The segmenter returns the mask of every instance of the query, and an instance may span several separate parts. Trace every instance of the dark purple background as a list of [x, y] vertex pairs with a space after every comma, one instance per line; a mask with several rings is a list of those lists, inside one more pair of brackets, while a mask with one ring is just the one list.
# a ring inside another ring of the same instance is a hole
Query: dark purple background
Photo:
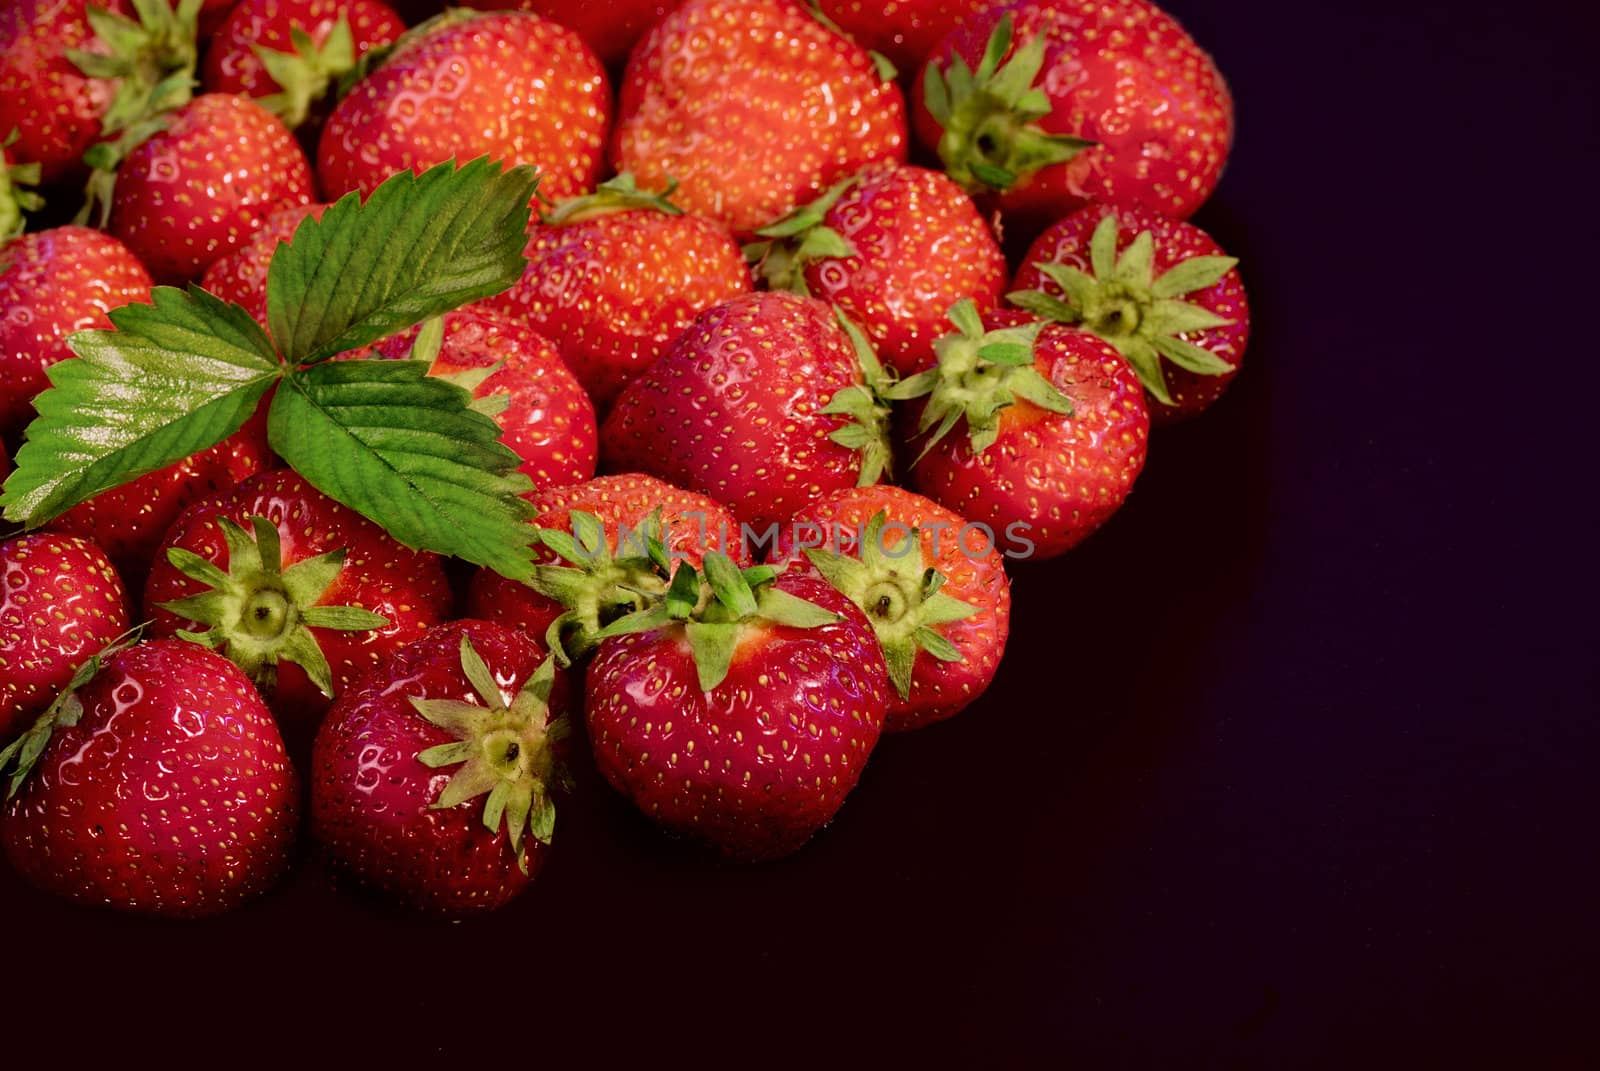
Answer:
[[15, 1055], [66, 1030], [65, 1053], [126, 1052], [195, 1033], [225, 1058], [271, 1049], [423, 1057], [440, 1050], [535, 1067], [542, 1059], [703, 1057], [706, 1062], [850, 1064], [853, 1057], [1154, 1067], [1559, 1065], [1594, 1053], [1596, 796], [1590, 785], [1596, 705], [1592, 470], [1574, 479], [1594, 412], [1592, 293], [1596, 162], [1593, 38], [1564, 5], [1172, 0], [1171, 7], [1218, 59], [1238, 98], [1241, 136], [1225, 182], [1198, 220], [1244, 260], [1257, 320], [1246, 372], [1211, 416], [1160, 437], [1131, 504], [1103, 533], [1065, 560], [1018, 570], [1014, 642], [992, 693], [956, 723], [885, 742], [836, 825], [791, 861], [752, 870], [712, 864], [656, 835], [587, 772], [578, 799], [564, 808], [553, 863], [529, 895], [495, 917], [455, 926], [418, 924], [330, 887], [314, 864], [265, 902], [214, 923], [172, 926], [81, 912], [37, 895], [0, 872], [7, 949], [6, 1050]]

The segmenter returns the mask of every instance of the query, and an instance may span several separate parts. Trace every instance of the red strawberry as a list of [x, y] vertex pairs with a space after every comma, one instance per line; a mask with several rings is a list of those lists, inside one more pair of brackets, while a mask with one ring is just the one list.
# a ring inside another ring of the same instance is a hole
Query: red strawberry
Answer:
[[1017, 556], [1047, 558], [1064, 553], [1104, 523], [1123, 503], [1145, 462], [1150, 421], [1143, 390], [1131, 366], [1108, 344], [1089, 332], [1033, 320], [1020, 313], [1001, 309], [982, 322], [971, 305], [957, 305], [951, 317], [960, 331], [937, 342], [938, 367], [897, 384], [890, 396], [900, 399], [926, 397], [918, 425], [924, 453], [910, 471], [915, 489], [975, 523], [987, 525], [991, 543], [1019, 549]]
[[[953, 177], [971, 189], [999, 190], [999, 207], [1032, 231], [1092, 201], [1148, 207], [1181, 218], [1192, 214], [1216, 186], [1232, 141], [1232, 97], [1211, 59], [1173, 19], [1149, 0], [1013, 0], [965, 21], [935, 48], [917, 92], [916, 129], [924, 144], [937, 150]], [[971, 78], [950, 72], [955, 61], [965, 66]]]
[[602, 64], [576, 34], [534, 14], [508, 13], [461, 19], [448, 17], [435, 28], [403, 41], [387, 59], [340, 100], [323, 131], [318, 149], [318, 175], [329, 198], [355, 190], [367, 195], [392, 174], [409, 168], [418, 172], [452, 157], [463, 160], [487, 155], [510, 165], [532, 164], [544, 175], [540, 192], [551, 198], [569, 197], [590, 189], [600, 176], [603, 144], [610, 119], [610, 89]]
[[144, 605], [156, 637], [191, 632], [238, 663], [263, 690], [290, 732], [313, 725], [330, 700], [347, 690], [359, 674], [449, 616], [452, 597], [437, 555], [407, 550], [371, 522], [315, 490], [291, 470], [273, 470], [249, 478], [231, 492], [199, 503], [178, 519], [156, 559], [144, 592]]
[[504, 905], [527, 885], [541, 865], [553, 831], [554, 807], [549, 794], [558, 781], [556, 747], [565, 731], [560, 692], [552, 695], [554, 664], [529, 636], [482, 621], [459, 621], [437, 628], [388, 657], [333, 707], [318, 734], [311, 765], [312, 833], [338, 868], [419, 911], [450, 916]]
[[583, 383], [597, 407], [609, 407], [626, 383], [654, 361], [699, 311], [752, 289], [752, 280], [738, 246], [724, 228], [708, 220], [684, 214], [667, 197], [638, 191], [630, 175], [603, 184], [595, 194], [563, 203], [532, 228], [526, 254], [530, 262], [518, 285], [483, 304], [514, 315], [559, 344], [563, 359]]
[[[597, 613], [610, 585], [622, 581], [639, 584], [638, 574], [611, 573], [616, 559], [643, 554], [642, 541], [652, 514], [657, 511], [668, 558], [700, 565], [707, 550], [718, 550], [729, 554], [740, 566], [749, 562], [738, 524], [733, 515], [709, 497], [682, 490], [643, 474], [627, 474], [601, 477], [569, 487], [551, 489], [529, 496], [536, 511], [531, 523], [545, 529], [575, 533], [573, 513], [586, 514], [602, 527], [607, 555], [596, 555], [582, 580], [581, 593], [595, 600]], [[563, 603], [527, 584], [507, 579], [490, 569], [481, 569], [473, 576], [468, 597], [468, 614], [519, 629], [542, 640], [551, 624], [567, 610]], [[536, 543], [536, 563], [557, 566], [562, 559], [551, 549]]]
[[863, 0], [819, 0], [816, 6], [832, 22], [863, 46], [883, 54], [904, 73], [915, 74], [935, 44], [968, 15], [992, 5], [995, 0], [883, 0], [879, 3], [868, 3]]
[[293, 128], [304, 123], [338, 77], [352, 69], [365, 53], [393, 42], [407, 29], [397, 12], [382, 0], [241, 0], [230, 12], [209, 45], [205, 61], [203, 85], [207, 92], [233, 93], [261, 99], [261, 103]]
[[128, 598], [120, 577], [103, 551], [95, 544], [75, 537], [56, 534], [31, 534], [0, 544], [0, 743], [7, 742], [50, 704], [69, 681], [78, 665], [129, 628]]
[[134, 148], [119, 165], [110, 207], [109, 229], [139, 256], [159, 282], [180, 282], [198, 279], [213, 261], [239, 248], [275, 211], [311, 202], [313, 189], [309, 164], [291, 132], [275, 116], [247, 98], [226, 94], [203, 94], [166, 116], [167, 126]]
[[680, 565], [673, 587], [676, 597], [611, 627], [643, 629], [602, 639], [586, 676], [587, 725], [598, 767], [612, 785], [655, 822], [705, 840], [734, 858], [761, 860], [790, 854], [832, 818], [856, 782], [881, 731], [891, 689], [876, 639], [857, 607], [818, 578], [789, 574], [772, 583], [770, 566], [741, 572], [723, 555], [712, 553], [705, 560], [709, 591], [701, 591], [692, 566]]
[[1152, 422], [1163, 425], [1199, 413], [1219, 398], [1238, 371], [1249, 336], [1249, 304], [1235, 264], [1209, 235], [1195, 226], [1142, 209], [1090, 206], [1049, 227], [1034, 243], [1016, 277], [1010, 301], [1044, 318], [1074, 323], [1108, 341], [1131, 362], [1149, 392]]
[[73, 332], [90, 327], [111, 328], [105, 312], [130, 302], [148, 302], [152, 279], [134, 254], [116, 238], [83, 227], [65, 226], [23, 235], [0, 248], [0, 434], [13, 437], [33, 416], [32, 399], [48, 386], [46, 368], [71, 355], [65, 340]]
[[226, 912], [266, 890], [285, 869], [296, 826], [296, 780], [275, 724], [248, 680], [227, 660], [192, 643], [156, 640], [94, 659], [75, 679], [77, 692], [55, 707], [54, 717], [19, 741], [25, 782], [6, 808], [1, 833], [10, 863], [35, 886], [82, 903], [147, 914], [190, 917]]
[[644, 472], [721, 501], [742, 522], [763, 526], [781, 521], [825, 493], [862, 482], [875, 483], [889, 456], [882, 425], [886, 415], [873, 394], [882, 372], [873, 367], [869, 349], [856, 349], [830, 309], [815, 299], [779, 292], [761, 292], [742, 296], [701, 313], [658, 361], [626, 388], [602, 428], [602, 451], [612, 469]]
[[662, 188], [671, 177], [683, 183], [679, 203], [689, 212], [720, 221], [742, 237], [874, 161], [905, 159], [907, 135], [903, 96], [893, 81], [881, 78], [866, 51], [823, 25], [795, 0], [690, 0], [652, 29], [631, 55], [622, 86], [618, 120], [610, 150], [613, 164], [650, 188]]
[[274, 456], [267, 443], [265, 406], [240, 431], [214, 446], [167, 467], [145, 475], [77, 505], [48, 524], [49, 529], [77, 535], [101, 545], [134, 589], [141, 590], [159, 544], [181, 512], [202, 498], [232, 489], [245, 479], [270, 466]]
[[637, 40], [654, 24], [681, 4], [683, 0], [609, 0], [605, 3], [595, 3], [591, 0], [468, 0], [463, 6], [481, 10], [521, 10], [534, 12], [578, 33], [607, 65], [624, 60]]
[[885, 363], [908, 375], [932, 364], [932, 342], [946, 332], [946, 310], [963, 298], [971, 299], [982, 312], [998, 306], [1008, 270], [995, 238], [963, 190], [942, 173], [891, 163], [877, 164], [831, 190], [822, 198], [758, 232], [773, 241], [751, 247], [761, 261], [758, 269], [773, 287], [805, 292], [832, 304], [865, 331]]
[[898, 695], [889, 704], [885, 728], [892, 732], [915, 728], [956, 715], [983, 694], [998, 668], [1009, 630], [1010, 591], [1002, 557], [993, 539], [958, 515], [921, 496], [896, 487], [881, 485], [844, 490], [805, 507], [783, 528], [773, 563], [791, 568], [814, 567], [861, 609], [876, 632]]
[[[502, 430], [502, 441], [522, 459], [521, 469], [538, 489], [574, 484], [594, 476], [598, 447], [594, 408], [578, 381], [563, 363], [554, 344], [543, 336], [517, 324], [465, 308], [442, 316], [443, 335], [428, 374], [454, 378], [481, 400], [502, 393], [504, 408], [493, 415]], [[415, 327], [378, 345], [381, 356], [399, 358], [410, 357], [420, 329]]]
[[260, 228], [235, 250], [218, 258], [209, 265], [201, 280], [201, 286], [216, 296], [245, 308], [261, 325], [267, 326], [266, 286], [271, 260], [279, 245], [290, 240], [301, 221], [309, 215], [319, 219], [329, 206], [315, 203], [286, 208], [273, 213], [264, 220]]

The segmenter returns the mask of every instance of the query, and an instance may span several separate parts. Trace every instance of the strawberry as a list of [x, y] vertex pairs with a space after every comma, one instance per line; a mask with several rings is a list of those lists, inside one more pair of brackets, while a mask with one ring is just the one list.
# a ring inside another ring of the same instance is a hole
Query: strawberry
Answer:
[[603, 633], [586, 678], [587, 725], [598, 768], [612, 785], [655, 822], [709, 842], [726, 856], [750, 860], [776, 859], [797, 849], [834, 816], [861, 773], [881, 731], [891, 692], [884, 661], [871, 628], [855, 605], [820, 579], [788, 573], [776, 579], [770, 566], [741, 571], [724, 555], [713, 551], [705, 557], [705, 578], [687, 563], [679, 565], [668, 598], [651, 608], [618, 620]]
[[751, 245], [750, 252], [770, 286], [810, 294], [835, 306], [864, 330], [883, 360], [903, 374], [921, 370], [932, 363], [932, 342], [945, 333], [945, 313], [953, 303], [967, 297], [983, 312], [998, 306], [1005, 284], [1007, 266], [995, 238], [964, 191], [942, 173], [894, 163], [876, 164], [830, 190], [824, 197], [757, 232], [769, 241]]
[[311, 768], [311, 829], [330, 860], [342, 871], [419, 911], [449, 916], [498, 908], [516, 896], [537, 873], [552, 837], [555, 811], [549, 792], [560, 783], [556, 751], [566, 729], [561, 693], [555, 690], [554, 663], [530, 637], [488, 622], [464, 620], [438, 627], [387, 657], [334, 705], [317, 736]]
[[105, 312], [132, 301], [148, 301], [152, 280], [142, 264], [124, 244], [113, 237], [83, 227], [65, 226], [21, 236], [0, 248], [0, 434], [14, 437], [33, 416], [33, 398], [48, 386], [46, 369], [71, 355], [65, 339], [75, 331], [89, 327], [110, 328]]
[[106, 551], [131, 586], [140, 591], [160, 542], [179, 515], [193, 503], [205, 497], [233, 489], [239, 482], [271, 465], [274, 456], [267, 443], [265, 407], [233, 436], [188, 458], [100, 494], [72, 508], [49, 524], [47, 528], [93, 540]]
[[522, 278], [511, 290], [484, 303], [522, 319], [560, 346], [562, 357], [600, 408], [610, 406], [625, 384], [655, 360], [700, 310], [752, 290], [752, 280], [738, 246], [723, 227], [703, 218], [684, 214], [666, 195], [638, 191], [631, 176], [624, 175], [601, 185], [592, 195], [563, 202], [532, 228], [526, 253], [529, 263]]
[[863, 46], [884, 55], [902, 71], [914, 74], [937, 43], [965, 17], [992, 5], [995, 0], [887, 0], [874, 4], [858, 0], [817, 0], [816, 8], [836, 26]]
[[1043, 318], [1077, 324], [1112, 344], [1133, 365], [1148, 392], [1153, 424], [1164, 424], [1195, 415], [1217, 400], [1237, 373], [1249, 336], [1249, 308], [1235, 258], [1228, 257], [1212, 238], [1197, 227], [1143, 209], [1090, 206], [1052, 225], [1034, 241], [1015, 279], [1011, 302]]
[[604, 139], [610, 120], [610, 87], [602, 64], [576, 34], [536, 15], [512, 12], [461, 19], [458, 13], [402, 39], [391, 55], [341, 99], [323, 130], [318, 147], [318, 174], [324, 191], [331, 199], [356, 189], [366, 195], [396, 171], [423, 169], [453, 157], [462, 160], [488, 155], [509, 165], [534, 164], [544, 176], [541, 192], [554, 199], [588, 191], [600, 177]]
[[207, 268], [201, 280], [201, 286], [216, 296], [243, 307], [263, 326], [268, 324], [266, 289], [271, 260], [279, 245], [290, 240], [301, 221], [308, 216], [320, 218], [329, 206], [320, 202], [281, 209], [267, 216], [259, 229], [237, 248], [213, 261]]
[[[531, 523], [545, 530], [585, 536], [584, 524], [604, 532], [593, 556], [570, 563], [580, 569], [562, 571], [552, 578], [546, 569], [544, 583], [554, 594], [545, 594], [534, 586], [507, 579], [492, 570], [480, 569], [472, 578], [468, 595], [468, 614], [510, 626], [542, 639], [553, 622], [567, 610], [559, 595], [587, 615], [587, 624], [597, 629], [601, 610], [623, 605], [636, 609], [636, 603], [612, 587], [622, 583], [665, 591], [651, 570], [619, 566], [616, 559], [640, 556], [654, 514], [668, 558], [699, 565], [708, 550], [722, 550], [743, 566], [749, 562], [734, 516], [710, 498], [677, 488], [649, 476], [634, 473], [601, 477], [572, 486], [546, 490], [529, 497], [536, 511]], [[536, 543], [536, 561], [545, 566], [561, 565], [561, 556], [547, 546]]]
[[0, 545], [0, 742], [7, 742], [45, 708], [66, 685], [79, 664], [129, 628], [128, 598], [122, 581], [103, 550], [89, 541], [66, 535], [43, 533], [23, 536]]
[[468, 0], [463, 6], [481, 10], [522, 10], [534, 12], [578, 33], [605, 64], [610, 65], [626, 58], [629, 51], [643, 34], [665, 15], [679, 6], [683, 0], [609, 0], [605, 3], [595, 3], [590, 0]]
[[651, 29], [629, 58], [610, 153], [616, 169], [633, 173], [641, 185], [659, 189], [672, 177], [683, 183], [678, 202], [689, 212], [722, 222], [742, 238], [873, 161], [905, 159], [907, 134], [903, 95], [893, 81], [880, 76], [866, 50], [822, 25], [794, 0], [690, 0]]
[[203, 85], [207, 92], [232, 93], [255, 98], [292, 128], [304, 124], [338, 77], [353, 69], [361, 57], [396, 40], [407, 28], [397, 13], [384, 0], [241, 0], [229, 13], [209, 45], [204, 64]]
[[886, 713], [886, 732], [912, 729], [954, 716], [977, 699], [992, 681], [1004, 650], [1009, 628], [1010, 591], [1001, 554], [990, 537], [958, 515], [921, 496], [892, 486], [880, 485], [839, 491], [802, 509], [783, 529], [772, 561], [781, 567], [814, 568], [860, 608], [878, 636], [896, 693]]
[[920, 141], [937, 152], [952, 176], [972, 190], [993, 191], [1008, 218], [1030, 233], [1092, 201], [1149, 208], [1181, 218], [1193, 213], [1217, 185], [1232, 141], [1233, 114], [1230, 94], [1213, 61], [1171, 17], [1148, 0], [1011, 0], [964, 21], [933, 50], [917, 90], [915, 124]]
[[158, 641], [118, 650], [90, 660], [72, 680], [74, 686], [3, 759], [20, 761], [0, 830], [6, 854], [17, 871], [40, 888], [84, 904], [146, 914], [185, 917], [213, 915], [235, 907], [265, 891], [285, 869], [296, 828], [297, 782], [272, 718], [245, 676], [225, 659], [190, 642]]
[[[982, 320], [970, 304], [961, 303], [950, 314], [959, 331], [937, 342], [938, 367], [900, 382], [890, 394], [895, 399], [925, 398], [917, 425], [923, 452], [910, 471], [915, 489], [976, 524], [986, 525], [989, 542], [1019, 549], [1017, 556], [1048, 558], [1064, 553], [1104, 523], [1125, 500], [1145, 461], [1150, 421], [1142, 387], [1131, 366], [1108, 343], [1085, 331], [1029, 319], [1024, 313], [1001, 310]], [[961, 424], [963, 434], [950, 435]]]
[[760, 526], [784, 520], [809, 502], [835, 489], [877, 481], [890, 456], [885, 434], [886, 409], [875, 399], [883, 376], [864, 341], [853, 348], [852, 337], [826, 305], [814, 299], [781, 292], [758, 292], [737, 298], [702, 312], [657, 362], [626, 387], [601, 431], [602, 451], [611, 469], [644, 472], [723, 502], [739, 521]]
[[311, 202], [313, 189], [308, 162], [292, 134], [277, 117], [247, 98], [226, 94], [203, 94], [165, 116], [166, 126], [132, 149], [119, 165], [110, 202], [109, 229], [143, 260], [158, 281], [171, 283], [198, 279], [213, 261], [240, 247], [274, 211]]
[[[577, 380], [564, 364], [554, 344], [540, 334], [512, 322], [464, 308], [442, 316], [442, 340], [433, 343], [429, 375], [453, 378], [483, 401], [498, 395], [501, 406], [492, 414], [502, 430], [502, 441], [522, 459], [521, 469], [538, 489], [576, 484], [594, 475], [598, 446], [594, 408]], [[379, 344], [378, 355], [395, 358], [412, 356], [421, 328], [413, 328]]]
[[360, 673], [449, 616], [452, 598], [438, 556], [405, 549], [372, 523], [314, 489], [291, 470], [273, 470], [247, 479], [231, 492], [198, 503], [180, 517], [165, 540], [144, 589], [144, 605], [155, 637], [183, 636], [217, 649], [240, 665], [265, 694], [291, 734], [313, 726], [331, 699], [345, 692]]

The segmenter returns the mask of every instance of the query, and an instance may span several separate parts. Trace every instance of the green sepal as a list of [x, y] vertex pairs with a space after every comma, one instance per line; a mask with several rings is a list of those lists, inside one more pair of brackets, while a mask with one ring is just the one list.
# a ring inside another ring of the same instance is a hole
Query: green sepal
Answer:
[[568, 514], [572, 532], [537, 526], [534, 539], [571, 565], [537, 564], [527, 582], [534, 590], [560, 603], [567, 610], [548, 630], [555, 635], [552, 651], [558, 651], [562, 665], [588, 654], [604, 635], [605, 625], [647, 607], [667, 593], [670, 574], [659, 507], [637, 530], [628, 533], [628, 545], [619, 545], [615, 556], [606, 542], [604, 525], [594, 515], [575, 509]]
[[639, 189], [634, 175], [624, 172], [597, 186], [592, 193], [568, 199], [554, 205], [550, 211], [540, 213], [541, 222], [551, 226], [560, 226], [618, 212], [642, 209], [656, 211], [672, 216], [684, 215], [684, 210], [670, 200], [679, 187], [678, 181], [669, 177], [663, 190], [659, 192]]
[[[4, 152], [0, 152], [0, 247], [25, 230], [24, 213], [40, 211], [44, 206], [44, 198], [32, 189], [41, 182], [42, 168], [38, 163], [6, 163]], [[8, 147], [17, 141], [19, 133], [14, 127], [6, 136], [0, 148]], [[4, 262], [0, 260], [0, 271], [4, 270]]]
[[338, 77], [335, 89], [335, 99], [342, 99], [360, 82], [380, 67], [396, 54], [405, 50], [422, 39], [443, 29], [492, 14], [501, 15], [509, 12], [486, 12], [464, 7], [446, 7], [442, 12], [422, 21], [410, 28], [389, 44], [372, 48], [359, 56], [351, 68]]
[[824, 222], [827, 214], [847, 191], [859, 181], [859, 176], [852, 176], [835, 184], [810, 203], [796, 208], [756, 231], [757, 236], [762, 239], [743, 246], [744, 255], [758, 277], [772, 290], [784, 290], [809, 296], [810, 290], [805, 278], [805, 269], [809, 264], [823, 259], [859, 256], [856, 247]]
[[892, 376], [883, 366], [865, 333], [835, 305], [834, 312], [836, 320], [851, 342], [863, 382], [837, 391], [819, 413], [826, 415], [848, 416], [851, 421], [830, 433], [829, 440], [861, 454], [857, 486], [871, 486], [892, 475], [893, 453], [891, 442], [892, 410], [887, 396], [894, 383]]
[[290, 129], [298, 128], [309, 119], [314, 105], [325, 97], [356, 64], [356, 49], [346, 13], [341, 10], [320, 47], [306, 31], [297, 26], [291, 28], [291, 52], [280, 52], [254, 43], [252, 49], [268, 74], [280, 87], [280, 92], [258, 99], [257, 103], [281, 118]]

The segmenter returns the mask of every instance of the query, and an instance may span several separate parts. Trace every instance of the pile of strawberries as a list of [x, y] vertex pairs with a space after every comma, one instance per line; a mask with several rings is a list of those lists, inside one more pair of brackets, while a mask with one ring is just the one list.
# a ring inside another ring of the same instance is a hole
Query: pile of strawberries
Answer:
[[267, 890], [289, 866], [301, 828], [334, 870], [418, 910], [448, 916], [504, 905], [531, 881], [549, 850], [571, 749], [589, 747], [603, 776], [655, 823], [739, 860], [793, 853], [838, 812], [881, 736], [952, 718], [986, 691], [1007, 644], [1008, 560], [1064, 554], [1118, 510], [1145, 464], [1150, 428], [1193, 417], [1217, 400], [1240, 367], [1250, 321], [1236, 262], [1187, 219], [1214, 190], [1232, 141], [1232, 103], [1218, 70], [1185, 31], [1149, 0], [681, 0], [474, 0], [409, 28], [380, 0], [13, 0], [0, 13], [0, 497], [11, 534], [0, 547], [0, 839], [11, 865], [35, 885], [88, 904], [183, 917], [221, 912]]

